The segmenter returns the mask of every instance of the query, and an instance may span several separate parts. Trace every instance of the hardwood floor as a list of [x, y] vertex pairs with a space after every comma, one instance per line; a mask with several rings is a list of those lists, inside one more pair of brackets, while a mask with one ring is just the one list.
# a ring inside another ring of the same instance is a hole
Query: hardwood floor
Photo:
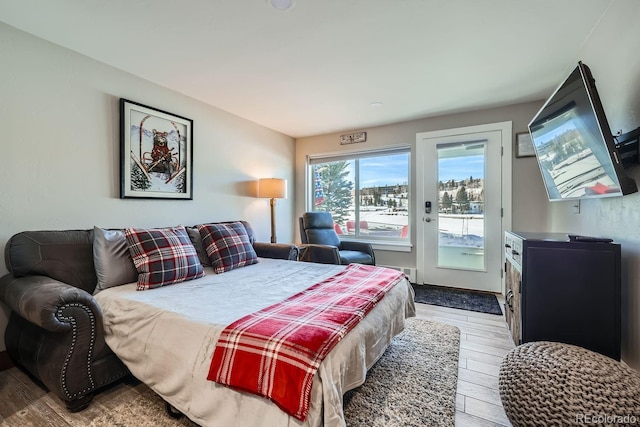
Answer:
[[[417, 304], [417, 317], [457, 326], [461, 332], [461, 342], [457, 393], [456, 400], [456, 426], [461, 427], [488, 426], [510, 426], [501, 404], [498, 391], [498, 370], [502, 357], [514, 346], [503, 316], [478, 313], [423, 304]], [[134, 395], [144, 391], [147, 387], [134, 380], [119, 384], [100, 393], [95, 397], [89, 408], [78, 413], [69, 413], [58, 398], [37, 385], [16, 367], [0, 372], [0, 427], [45, 426], [76, 427], [89, 424], [91, 420], [108, 411], [124, 399], [129, 399]]]
[[[500, 399], [498, 388], [499, 367], [503, 357], [514, 345], [504, 317], [500, 316], [416, 303], [417, 317], [457, 326], [460, 330], [461, 337], [456, 404], [456, 427], [511, 426], [504, 412]], [[499, 295], [499, 300], [502, 306], [503, 300]]]

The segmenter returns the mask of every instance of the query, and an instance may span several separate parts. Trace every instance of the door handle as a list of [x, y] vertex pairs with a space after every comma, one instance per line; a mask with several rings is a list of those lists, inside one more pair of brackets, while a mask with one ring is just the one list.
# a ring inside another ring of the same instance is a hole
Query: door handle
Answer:
[[429, 217], [427, 217], [423, 220], [426, 222], [430, 222], [433, 220]]

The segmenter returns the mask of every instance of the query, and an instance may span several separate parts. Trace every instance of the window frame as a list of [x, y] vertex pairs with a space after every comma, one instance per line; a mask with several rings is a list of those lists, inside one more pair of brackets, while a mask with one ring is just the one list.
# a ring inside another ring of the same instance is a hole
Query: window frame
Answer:
[[306, 164], [305, 203], [305, 211], [313, 211], [315, 207], [314, 200], [314, 189], [315, 179], [313, 165], [341, 161], [356, 161], [353, 180], [355, 193], [354, 198], [355, 208], [355, 222], [359, 225], [360, 211], [360, 190], [359, 186], [360, 172], [359, 160], [362, 159], [387, 156], [397, 154], [408, 154], [407, 177], [407, 222], [408, 231], [406, 237], [385, 237], [368, 235], [364, 236], [359, 234], [359, 226], [354, 235], [342, 235], [341, 240], [367, 242], [373, 245], [374, 249], [409, 252], [412, 246], [411, 237], [411, 225], [415, 210], [412, 205], [411, 167], [412, 155], [412, 145], [400, 145], [395, 146], [365, 150], [334, 153], [325, 153], [308, 155]]

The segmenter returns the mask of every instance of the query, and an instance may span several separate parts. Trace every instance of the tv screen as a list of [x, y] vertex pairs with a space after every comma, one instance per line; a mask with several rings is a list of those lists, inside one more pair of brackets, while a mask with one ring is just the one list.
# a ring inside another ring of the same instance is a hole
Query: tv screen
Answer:
[[548, 196], [551, 201], [587, 198], [620, 196], [638, 191], [635, 181], [626, 176], [618, 155], [613, 137], [600, 100], [589, 68], [580, 61], [577, 66], [556, 90], [529, 124], [529, 129]]

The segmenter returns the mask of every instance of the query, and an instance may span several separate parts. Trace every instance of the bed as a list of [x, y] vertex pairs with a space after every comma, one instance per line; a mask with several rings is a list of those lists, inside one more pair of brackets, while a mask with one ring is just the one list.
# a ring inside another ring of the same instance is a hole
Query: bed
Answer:
[[285, 413], [273, 402], [262, 397], [232, 389], [206, 379], [217, 340], [225, 326], [244, 316], [283, 300], [343, 270], [344, 266], [259, 258], [257, 263], [216, 275], [210, 266], [204, 268], [204, 277], [169, 286], [138, 292], [135, 283], [105, 289], [94, 296], [103, 312], [106, 343], [125, 364], [134, 376], [146, 384], [167, 402], [202, 426], [344, 426], [342, 397], [345, 392], [362, 384], [366, 378], [366, 372], [384, 352], [394, 336], [403, 330], [405, 318], [415, 315], [412, 286], [403, 278], [374, 307], [330, 352], [322, 362], [314, 378], [308, 416], [302, 421]]

